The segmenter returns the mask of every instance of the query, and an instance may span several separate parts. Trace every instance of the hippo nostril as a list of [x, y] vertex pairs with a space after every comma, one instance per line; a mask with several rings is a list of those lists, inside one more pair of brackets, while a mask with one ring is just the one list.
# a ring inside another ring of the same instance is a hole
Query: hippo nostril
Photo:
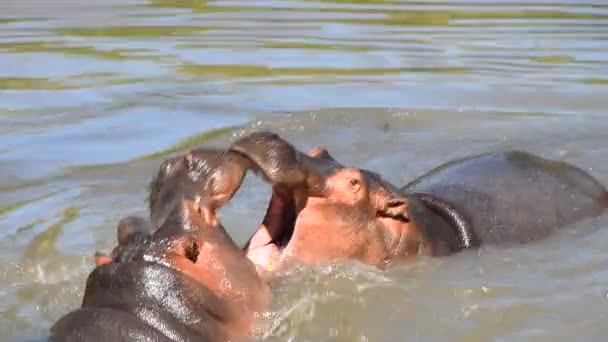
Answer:
[[405, 222], [409, 222], [408, 213], [408, 203], [406, 199], [402, 198], [394, 198], [386, 202], [386, 207], [379, 211], [379, 216], [389, 217], [401, 220]]
[[405, 199], [392, 199], [387, 203], [387, 207], [390, 208], [396, 208], [408, 205]]
[[192, 240], [187, 243], [184, 252], [185, 257], [195, 263], [197, 262], [199, 254], [200, 254], [200, 250], [198, 242], [196, 240]]

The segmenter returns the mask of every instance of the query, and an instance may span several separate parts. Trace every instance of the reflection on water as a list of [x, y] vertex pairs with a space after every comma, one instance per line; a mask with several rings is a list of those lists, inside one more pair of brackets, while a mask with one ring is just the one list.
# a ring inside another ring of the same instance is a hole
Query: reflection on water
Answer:
[[[450, 158], [496, 149], [524, 148], [543, 155], [576, 163], [608, 184], [607, 110], [608, 106], [608, 5], [602, 0], [529, 1], [495, 0], [439, 1], [355, 0], [239, 1], [167, 0], [53, 1], [52, 5], [33, 0], [1, 2], [0, 6], [0, 329], [8, 339], [40, 337], [55, 319], [80, 303], [84, 279], [91, 267], [93, 251], [113, 245], [115, 223], [126, 214], [145, 214], [145, 188], [160, 160], [168, 154], [205, 143], [219, 146], [250, 129], [273, 128], [305, 149], [322, 143], [344, 162], [380, 171], [398, 185]], [[432, 340], [599, 340], [608, 333], [605, 326], [608, 284], [606, 234], [601, 230], [587, 236], [567, 235], [523, 249], [494, 250], [442, 260], [426, 260], [384, 273], [357, 265], [297, 272], [275, 285], [275, 304], [260, 321], [259, 338], [285, 340], [294, 335], [306, 340]], [[260, 220], [268, 197], [268, 188], [251, 179], [222, 216], [239, 242], [252, 232], [250, 216]], [[608, 226], [606, 217], [577, 225], [576, 230]]]

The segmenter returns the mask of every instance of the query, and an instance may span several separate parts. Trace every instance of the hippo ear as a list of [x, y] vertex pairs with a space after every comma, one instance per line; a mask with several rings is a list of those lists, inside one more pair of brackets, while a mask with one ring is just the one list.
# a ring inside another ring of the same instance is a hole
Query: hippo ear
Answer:
[[326, 148], [322, 146], [317, 146], [313, 148], [307, 153], [309, 157], [315, 158], [335, 161], [335, 160], [330, 154]]
[[332, 164], [336, 167], [345, 167], [337, 161], [329, 152], [327, 148], [321, 146], [317, 146], [308, 151], [307, 155], [312, 158], [319, 159], [326, 161], [332, 162]]
[[151, 225], [149, 221], [141, 217], [137, 216], [129, 216], [120, 220], [117, 227], [117, 237], [119, 245], [124, 245], [128, 243], [132, 238], [136, 234], [141, 234], [148, 235], [152, 232]]

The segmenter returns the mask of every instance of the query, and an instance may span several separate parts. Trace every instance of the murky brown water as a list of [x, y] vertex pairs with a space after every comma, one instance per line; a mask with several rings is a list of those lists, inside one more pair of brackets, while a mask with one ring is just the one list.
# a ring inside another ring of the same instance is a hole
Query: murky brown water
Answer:
[[[0, 3], [0, 304], [0, 340], [20, 340], [41, 337], [56, 319], [80, 303], [85, 277], [91, 268], [93, 251], [114, 245], [116, 222], [125, 215], [145, 212], [145, 188], [160, 160], [168, 153], [201, 143], [224, 144], [244, 131], [232, 126], [274, 129], [304, 149], [323, 143], [343, 162], [379, 171], [399, 185], [444, 161], [469, 154], [509, 148], [523, 149], [580, 165], [608, 185], [608, 5], [604, 0], [534, 1], [487, 0], [443, 1], [336, 1], [58, 0], [5, 0]], [[275, 284], [273, 308], [259, 321], [258, 338], [276, 341], [604, 341], [608, 333], [608, 228], [607, 216], [582, 223], [545, 241], [519, 248], [487, 249], [443, 259], [426, 259], [385, 272], [357, 265], [301, 270]], [[222, 211], [223, 221], [241, 242], [255, 229], [252, 217], [260, 221], [270, 189], [251, 177], [234, 202]]]

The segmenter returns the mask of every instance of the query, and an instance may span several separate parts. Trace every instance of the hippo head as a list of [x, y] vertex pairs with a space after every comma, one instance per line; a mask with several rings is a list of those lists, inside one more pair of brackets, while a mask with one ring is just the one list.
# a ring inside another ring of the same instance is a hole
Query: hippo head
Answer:
[[259, 272], [274, 272], [293, 262], [309, 264], [330, 263], [353, 259], [381, 267], [396, 256], [416, 254], [420, 245], [415, 231], [408, 231], [408, 199], [395, 187], [372, 171], [346, 167], [337, 162], [325, 148], [315, 148], [306, 154], [300, 152], [276, 134], [268, 132], [256, 132], [234, 143], [230, 149], [249, 158], [253, 165], [272, 186], [272, 193], [266, 214], [261, 225], [244, 247], [248, 257], [256, 264]]
[[[110, 255], [95, 255], [98, 267], [96, 279], [102, 274], [132, 274], [127, 284], [132, 287], [150, 283], [147, 269], [153, 268], [166, 281], [160, 290], [167, 291], [177, 288], [184, 293], [171, 303], [156, 303], [157, 298], [147, 299], [146, 305], [159, 305], [179, 317], [186, 317], [183, 323], [203, 336], [210, 333], [210, 320], [222, 322], [212, 332], [227, 331], [238, 336], [247, 334], [253, 321], [253, 313], [262, 309], [268, 302], [270, 293], [266, 283], [260, 278], [254, 265], [227, 233], [216, 215], [216, 211], [228, 202], [239, 188], [250, 164], [250, 160], [235, 152], [198, 149], [163, 162], [150, 187], [151, 224], [136, 217], [128, 217], [120, 221], [117, 229], [118, 245]], [[85, 305], [95, 304], [98, 291], [89, 290], [85, 296]], [[138, 270], [130, 272], [124, 270]]]
[[[96, 261], [98, 265], [114, 261], [120, 262], [127, 261], [140, 254], [150, 241], [153, 233], [156, 240], [170, 236], [175, 239], [177, 235], [186, 233], [188, 228], [200, 228], [208, 226], [221, 226], [216, 215], [217, 210], [227, 203], [240, 187], [250, 163], [248, 159], [238, 154], [226, 151], [199, 148], [186, 153], [166, 159], [162, 164], [149, 185], [149, 195], [150, 221], [136, 216], [131, 216], [121, 219], [117, 228], [117, 235], [118, 245], [110, 255], [96, 254]], [[197, 206], [201, 219], [192, 224], [186, 224], [186, 219], [195, 220], [194, 212], [185, 210], [193, 206]]]
[[177, 201], [185, 197], [198, 203], [206, 210], [204, 214], [207, 220], [214, 220], [216, 210], [226, 204], [239, 188], [249, 165], [249, 160], [235, 153], [202, 148], [192, 150], [185, 154], [170, 158], [164, 161], [149, 186], [149, 206], [152, 226], [156, 229], [160, 228], [175, 207]]

